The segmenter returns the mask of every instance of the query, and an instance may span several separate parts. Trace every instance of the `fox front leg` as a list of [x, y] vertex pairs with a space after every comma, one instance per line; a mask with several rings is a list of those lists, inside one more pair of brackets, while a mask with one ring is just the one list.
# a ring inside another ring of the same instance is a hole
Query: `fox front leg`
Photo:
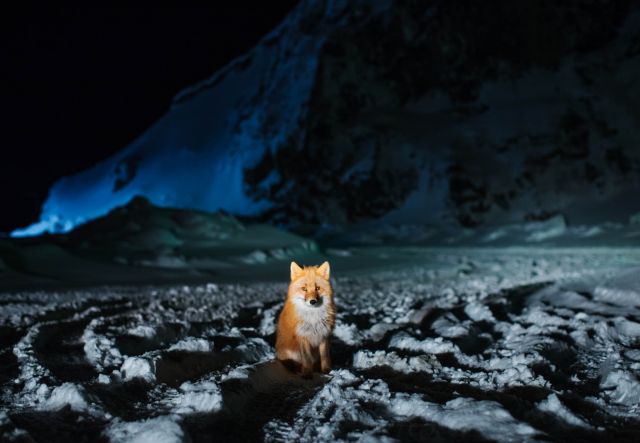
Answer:
[[331, 369], [331, 360], [329, 352], [329, 339], [327, 338], [320, 343], [319, 347], [321, 370], [324, 373], [328, 373]]
[[303, 378], [312, 378], [313, 370], [313, 365], [314, 361], [311, 347], [309, 343], [305, 341], [306, 342], [301, 343], [300, 349], [301, 361], [301, 373]]

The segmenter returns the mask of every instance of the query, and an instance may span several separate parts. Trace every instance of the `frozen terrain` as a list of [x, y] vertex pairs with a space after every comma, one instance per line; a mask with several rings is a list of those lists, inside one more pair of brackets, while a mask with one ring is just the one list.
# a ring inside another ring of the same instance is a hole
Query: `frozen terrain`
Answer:
[[287, 282], [269, 283], [107, 287], [61, 292], [17, 292], [0, 294], [0, 380], [1, 384], [0, 441], [70, 441], [201, 442], [221, 439], [225, 441], [366, 441], [511, 441], [558, 440], [571, 441], [640, 441], [640, 252], [636, 249], [400, 249], [370, 249], [368, 254], [385, 256], [391, 263], [401, 254], [413, 256], [413, 264], [400, 270], [345, 272], [334, 266], [338, 321], [332, 344], [334, 368], [330, 374], [307, 381], [293, 375], [273, 361], [274, 323], [282, 303]]

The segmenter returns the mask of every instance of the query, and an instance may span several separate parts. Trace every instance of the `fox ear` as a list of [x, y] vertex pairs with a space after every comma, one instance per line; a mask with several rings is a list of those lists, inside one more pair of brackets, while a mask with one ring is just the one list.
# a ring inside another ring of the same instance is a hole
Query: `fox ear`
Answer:
[[329, 264], [326, 260], [323, 264], [318, 267], [317, 266], [316, 272], [319, 276], [326, 280], [329, 280], [330, 276], [330, 266]]
[[292, 261], [290, 266], [290, 270], [291, 278], [292, 281], [302, 274], [303, 270], [298, 264], [293, 261]]

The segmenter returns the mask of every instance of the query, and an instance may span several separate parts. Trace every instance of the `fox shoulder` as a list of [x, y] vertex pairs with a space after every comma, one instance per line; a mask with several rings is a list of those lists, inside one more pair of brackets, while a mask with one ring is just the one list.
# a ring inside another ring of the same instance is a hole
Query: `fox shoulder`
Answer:
[[280, 314], [278, 321], [278, 329], [283, 330], [289, 330], [287, 329], [295, 330], [296, 327], [299, 320], [295, 307], [290, 300], [286, 300], [284, 307]]

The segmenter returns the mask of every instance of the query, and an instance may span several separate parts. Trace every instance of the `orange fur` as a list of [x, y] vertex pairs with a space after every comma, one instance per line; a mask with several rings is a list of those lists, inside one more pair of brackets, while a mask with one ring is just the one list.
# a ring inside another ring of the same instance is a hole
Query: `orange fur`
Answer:
[[331, 367], [329, 352], [329, 339], [335, 324], [335, 307], [333, 299], [333, 291], [329, 280], [330, 270], [328, 261], [321, 265], [300, 268], [295, 262], [291, 262], [291, 279], [284, 307], [279, 317], [277, 326], [276, 357], [292, 370], [302, 372], [303, 376], [310, 376], [314, 370], [329, 371]]

